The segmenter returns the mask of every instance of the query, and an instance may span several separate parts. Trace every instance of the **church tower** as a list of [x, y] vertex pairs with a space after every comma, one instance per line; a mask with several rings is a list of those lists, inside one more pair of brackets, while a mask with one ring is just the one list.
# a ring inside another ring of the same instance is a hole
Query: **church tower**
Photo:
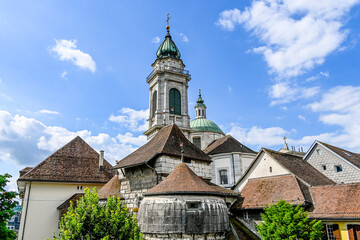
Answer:
[[188, 113], [188, 83], [191, 79], [190, 71], [185, 70], [185, 65], [181, 59], [181, 55], [170, 34], [170, 27], [168, 22], [169, 16], [168, 17], [166, 29], [168, 30], [164, 40], [158, 49], [156, 54], [157, 58], [153, 64], [152, 63], [153, 70], [147, 78], [147, 82], [149, 85], [149, 107], [148, 130], [144, 133], [147, 137], [149, 141], [163, 126], [175, 123], [182, 131], [187, 138], [189, 137], [190, 127], [190, 117]]

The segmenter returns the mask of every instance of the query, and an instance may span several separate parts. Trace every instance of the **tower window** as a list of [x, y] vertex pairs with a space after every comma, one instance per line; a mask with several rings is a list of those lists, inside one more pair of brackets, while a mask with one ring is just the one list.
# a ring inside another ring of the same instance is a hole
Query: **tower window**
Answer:
[[199, 137], [193, 137], [193, 144], [200, 149], [201, 149], [201, 138]]
[[203, 109], [202, 112], [202, 116], [205, 116], [205, 113]]
[[173, 88], [169, 90], [169, 110], [171, 114], [181, 115], [181, 95], [179, 91], [177, 89]]
[[227, 170], [219, 170], [220, 179], [220, 183], [221, 185], [228, 184], [228, 179]]
[[152, 101], [152, 112], [151, 116], [154, 117], [155, 115], [156, 109], [157, 111], [157, 92], [156, 90], [153, 94]]

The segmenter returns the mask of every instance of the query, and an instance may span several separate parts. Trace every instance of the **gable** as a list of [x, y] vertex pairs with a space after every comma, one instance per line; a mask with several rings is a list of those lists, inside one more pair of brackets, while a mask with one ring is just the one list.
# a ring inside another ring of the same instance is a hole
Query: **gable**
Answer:
[[[279, 176], [283, 175], [290, 174], [289, 170], [288, 170], [283, 167], [276, 161], [266, 152], [265, 151], [261, 151], [261, 152], [250, 166], [248, 170], [238, 183], [236, 185], [234, 189], [235, 191], [240, 192], [244, 187], [250, 178], [251, 179], [269, 177], [275, 176]], [[270, 166], [271, 168], [271, 173], [270, 170]]]

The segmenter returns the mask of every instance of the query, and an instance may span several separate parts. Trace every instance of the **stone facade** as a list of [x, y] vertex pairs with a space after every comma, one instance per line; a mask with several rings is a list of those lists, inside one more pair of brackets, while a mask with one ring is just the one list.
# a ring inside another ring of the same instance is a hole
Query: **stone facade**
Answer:
[[[143, 198], [143, 194], [166, 178], [166, 176], [172, 172], [181, 161], [180, 158], [163, 155], [154, 160], [153, 169], [145, 165], [138, 166], [132, 168], [124, 169], [125, 176], [120, 176], [121, 182], [120, 194], [124, 197], [126, 205], [131, 209], [139, 207], [140, 203]], [[191, 162], [187, 164], [197, 175], [210, 180], [212, 176], [211, 173], [211, 167], [209, 162], [195, 160], [191, 160]]]
[[138, 216], [139, 224], [146, 239], [202, 239], [225, 239], [225, 235], [229, 229], [229, 219], [226, 204], [222, 198], [214, 196], [175, 195], [170, 195], [164, 196], [149, 196], [145, 197], [141, 204], [140, 210]]
[[[185, 66], [181, 60], [174, 59], [169, 57], [165, 59], [157, 59], [153, 64], [153, 72], [148, 76], [147, 82], [149, 85], [149, 110], [148, 129], [145, 133], [149, 140], [154, 136], [163, 125], [167, 125], [173, 123], [177, 124], [179, 128], [183, 130], [184, 135], [188, 138], [189, 137], [190, 123], [190, 117], [188, 113], [188, 83], [191, 79], [189, 74], [184, 70]], [[181, 106], [181, 115], [172, 114], [169, 110], [169, 93], [172, 88], [176, 89], [180, 92]]]
[[[327, 148], [320, 144], [316, 143], [311, 151], [308, 155], [305, 160], [327, 177], [332, 180], [338, 184], [349, 183], [355, 183], [360, 182], [360, 169], [351, 164], [345, 160], [341, 158]], [[341, 166], [342, 170], [341, 172], [336, 171], [336, 166]]]

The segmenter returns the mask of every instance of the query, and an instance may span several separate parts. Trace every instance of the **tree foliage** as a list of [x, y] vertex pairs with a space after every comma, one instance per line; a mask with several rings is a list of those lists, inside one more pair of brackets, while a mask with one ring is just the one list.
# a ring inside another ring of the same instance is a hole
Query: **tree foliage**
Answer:
[[323, 234], [323, 226], [320, 221], [312, 220], [314, 221], [309, 221], [307, 212], [303, 208], [299, 206], [295, 207], [291, 205], [287, 202], [281, 199], [276, 205], [272, 205], [268, 206], [264, 209], [265, 213], [261, 214], [263, 222], [261, 224], [257, 225], [257, 229], [264, 240], [317, 240], [321, 238]]
[[12, 178], [10, 177], [12, 176], [6, 173], [4, 175], [0, 175], [0, 229], [0, 239], [8, 240], [12, 240], [17, 238], [13, 230], [8, 229], [6, 226], [7, 223], [14, 214], [13, 210], [17, 203], [18, 202], [13, 199], [16, 197], [17, 193], [9, 191], [6, 191], [5, 187], [7, 183], [8, 182], [9, 182], [8, 178]]
[[123, 201], [116, 197], [109, 197], [106, 203], [99, 203], [99, 200], [96, 188], [95, 187], [91, 193], [89, 189], [85, 189], [85, 195], [77, 202], [77, 206], [75, 208], [72, 202], [66, 214], [62, 218], [60, 224], [60, 232], [58, 237], [53, 237], [53, 239], [64, 240], [75, 240], [81, 239], [91, 240], [89, 239], [100, 240], [120, 239], [127, 240], [142, 240], [143, 238], [134, 215], [126, 206]]

